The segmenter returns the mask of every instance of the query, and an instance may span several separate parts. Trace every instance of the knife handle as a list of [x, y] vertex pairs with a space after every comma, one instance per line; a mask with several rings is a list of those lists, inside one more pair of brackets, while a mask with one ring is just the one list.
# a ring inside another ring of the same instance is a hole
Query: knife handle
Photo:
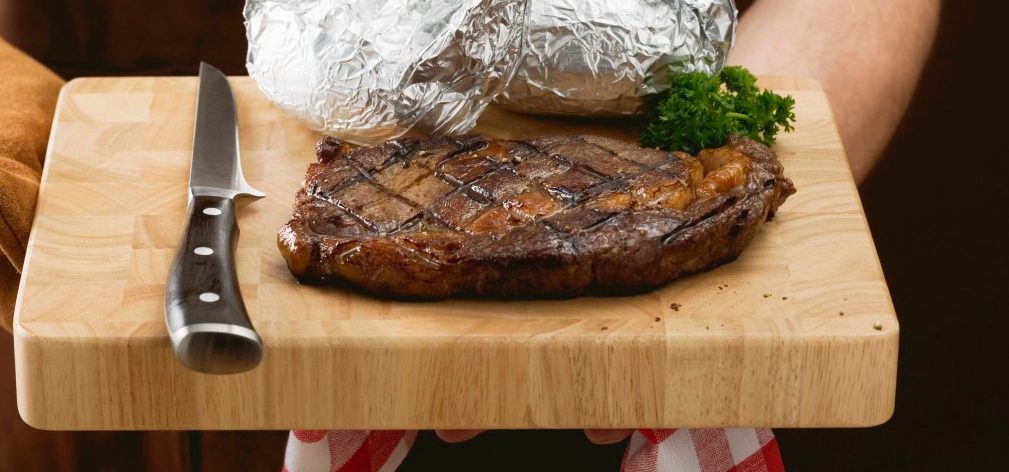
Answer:
[[253, 368], [261, 361], [263, 353], [262, 341], [251, 324], [239, 289], [235, 260], [235, 254], [239, 233], [236, 218], [235, 201], [230, 198], [211, 196], [193, 196], [190, 200], [186, 226], [167, 282], [165, 302], [166, 321], [176, 356], [182, 364], [195, 371], [213, 374], [239, 373]]

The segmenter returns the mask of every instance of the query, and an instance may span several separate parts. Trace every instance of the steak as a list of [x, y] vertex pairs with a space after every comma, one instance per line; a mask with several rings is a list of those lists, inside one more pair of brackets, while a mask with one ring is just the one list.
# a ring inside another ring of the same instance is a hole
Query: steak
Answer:
[[731, 138], [725, 147], [701, 151], [697, 158], [682, 152], [666, 152], [595, 136], [554, 136], [523, 141], [489, 140], [477, 135], [394, 140], [358, 149], [328, 136], [317, 143], [317, 163], [311, 164], [297, 196], [292, 219], [279, 231], [278, 245], [291, 271], [300, 282], [325, 284], [347, 282], [374, 293], [398, 298], [433, 299], [457, 296], [540, 298], [600, 294], [628, 294], [652, 289], [684, 275], [734, 260], [788, 196], [796, 191], [773, 152], [763, 145], [745, 138]]

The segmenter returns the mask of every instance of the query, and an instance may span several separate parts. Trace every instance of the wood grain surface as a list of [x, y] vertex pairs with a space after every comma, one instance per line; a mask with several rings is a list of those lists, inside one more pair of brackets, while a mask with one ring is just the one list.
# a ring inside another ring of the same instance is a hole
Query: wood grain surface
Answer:
[[[243, 165], [249, 182], [269, 196], [239, 210], [238, 274], [251, 317], [266, 345], [265, 361], [251, 373], [215, 377], [187, 371], [174, 360], [163, 318], [163, 289], [184, 219], [195, 106], [195, 78], [81, 78], [68, 83], [60, 98], [15, 316], [15, 345], [19, 410], [29, 425], [47, 429], [520, 428], [702, 427], [761, 426], [785, 427], [866, 426], [887, 421], [893, 410], [899, 328], [827, 100], [817, 83], [801, 78], [764, 77], [761, 84], [796, 96], [799, 121], [795, 132], [783, 135], [775, 148], [798, 189], [737, 262], [672, 283], [652, 293], [632, 297], [537, 301], [454, 300], [431, 303], [392, 302], [338, 289], [296, 285], [276, 248], [275, 233], [289, 218], [294, 195], [320, 135], [278, 112], [246, 77], [231, 79], [238, 101]], [[573, 132], [632, 138], [641, 123], [633, 120], [595, 121], [530, 117], [491, 109], [475, 131], [502, 138]]]

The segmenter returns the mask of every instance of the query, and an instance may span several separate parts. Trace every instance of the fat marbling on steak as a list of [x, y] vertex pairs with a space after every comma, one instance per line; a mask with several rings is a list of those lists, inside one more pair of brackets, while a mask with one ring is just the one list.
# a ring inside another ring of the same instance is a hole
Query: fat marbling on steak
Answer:
[[795, 191], [773, 151], [750, 139], [732, 138], [725, 147], [700, 152], [698, 158], [679, 152], [669, 153], [597, 136], [555, 136], [522, 141], [484, 139], [478, 135], [395, 140], [358, 149], [326, 136], [317, 144], [317, 163], [311, 164], [297, 196], [292, 219], [279, 231], [278, 244], [292, 273], [303, 283], [349, 282], [374, 293], [395, 297], [433, 299], [454, 296], [520, 297], [525, 298], [634, 293], [657, 287], [683, 275], [734, 260], [783, 201]]

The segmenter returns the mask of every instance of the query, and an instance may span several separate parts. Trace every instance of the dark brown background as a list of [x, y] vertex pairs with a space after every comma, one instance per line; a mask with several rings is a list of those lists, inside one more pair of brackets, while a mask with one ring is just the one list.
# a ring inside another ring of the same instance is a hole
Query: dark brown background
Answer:
[[[1006, 5], [997, 1], [946, 1], [935, 51], [908, 115], [877, 169], [860, 189], [902, 327], [896, 413], [891, 421], [877, 428], [846, 430], [778, 430], [786, 466], [791, 470], [967, 470], [1000, 465], [1009, 437], [1009, 356], [1006, 349], [1009, 326], [1009, 237], [1004, 230], [1009, 214], [1009, 152], [1003, 142], [1009, 117], [1006, 77], [1000, 74], [1006, 54]], [[207, 60], [234, 74], [244, 74], [244, 34], [240, 16], [242, 0], [147, 2], [131, 0], [0, 0], [0, 34], [68, 78], [80, 75], [193, 74], [198, 60]], [[0, 335], [0, 422], [0, 462], [12, 470], [136, 470], [139, 463], [147, 470], [279, 470], [286, 433], [47, 433], [30, 431], [15, 415], [10, 337]], [[444, 445], [425, 432], [401, 470], [536, 470], [553, 468], [616, 471], [623, 446], [589, 447], [577, 431], [497, 431], [462, 445]]]

